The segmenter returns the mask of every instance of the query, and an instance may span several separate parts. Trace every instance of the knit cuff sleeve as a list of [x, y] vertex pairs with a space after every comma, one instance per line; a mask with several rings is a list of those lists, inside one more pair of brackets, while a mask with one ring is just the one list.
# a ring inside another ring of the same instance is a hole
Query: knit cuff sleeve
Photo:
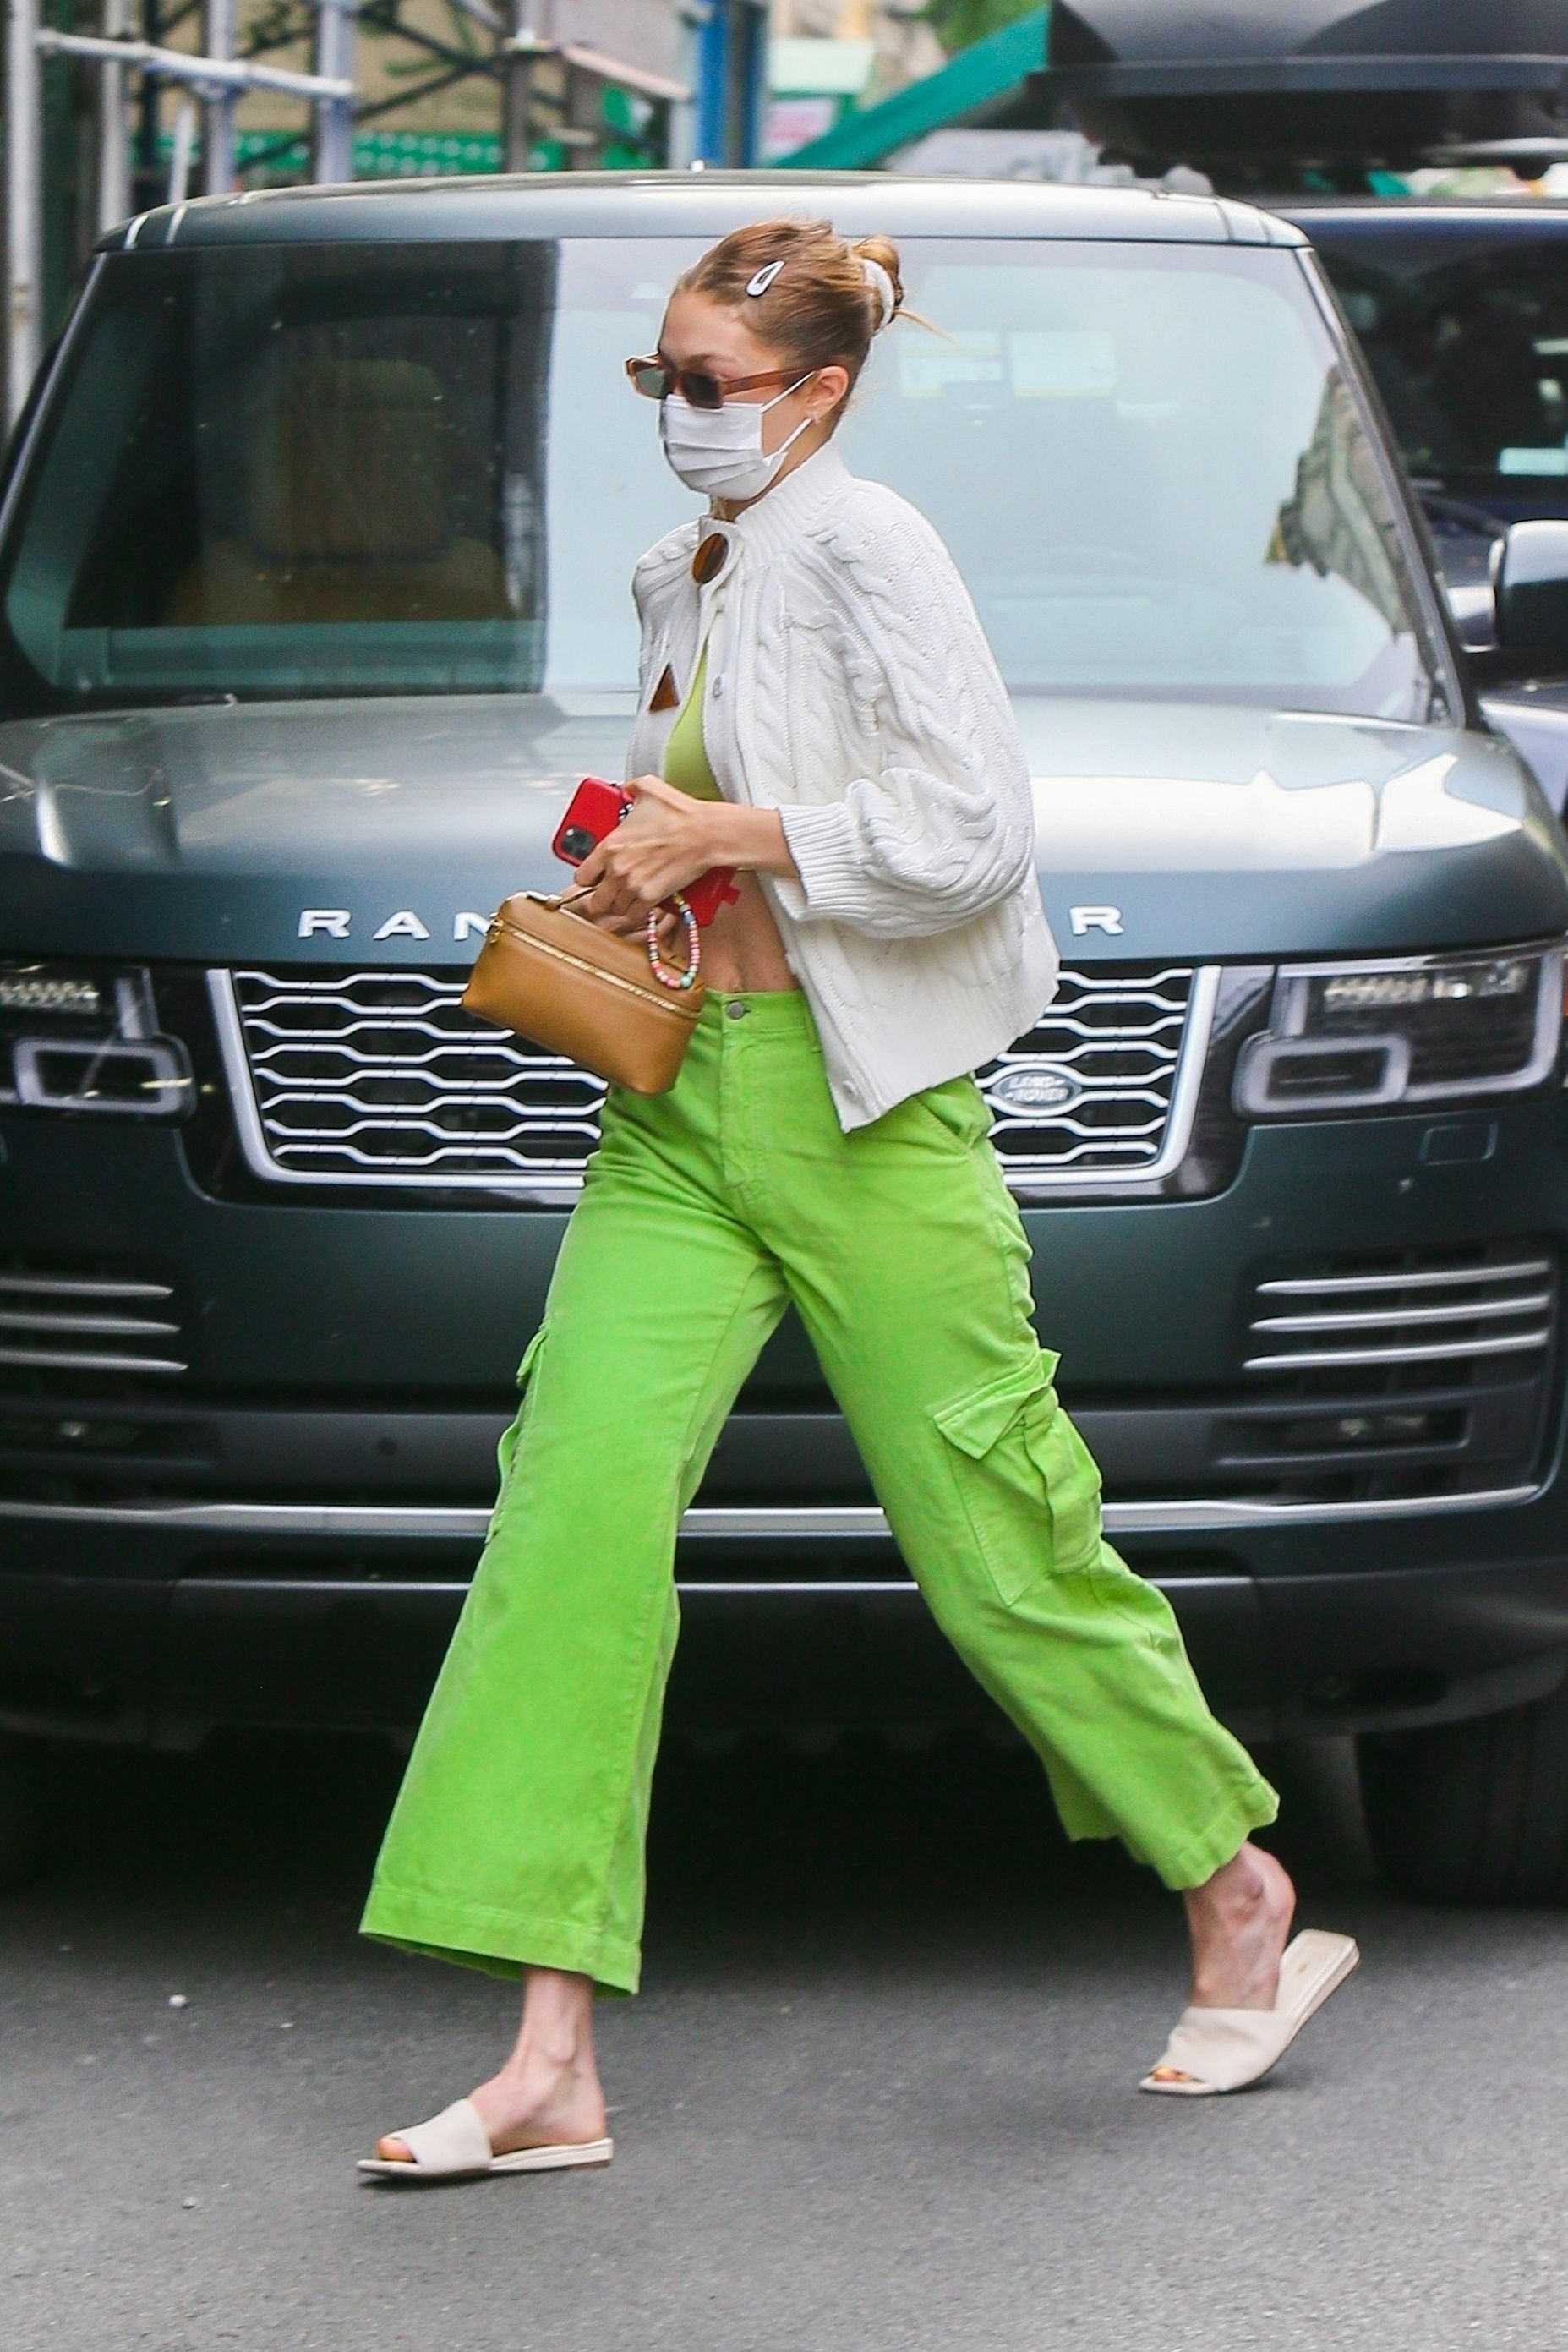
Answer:
[[852, 810], [842, 803], [779, 806], [777, 810], [800, 880], [789, 876], [772, 877], [786, 911], [796, 920], [826, 919], [853, 923], [866, 920], [875, 899], [861, 869], [859, 834]]

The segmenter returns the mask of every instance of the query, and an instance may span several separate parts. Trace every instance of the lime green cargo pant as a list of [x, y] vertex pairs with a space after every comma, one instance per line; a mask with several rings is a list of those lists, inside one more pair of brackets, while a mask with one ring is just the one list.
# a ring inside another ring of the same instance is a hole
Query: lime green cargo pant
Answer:
[[569, 1222], [539, 1328], [520, 1365], [521, 1405], [499, 1445], [501, 1485], [483, 1554], [409, 1759], [360, 1924], [368, 1937], [510, 1977], [528, 1964], [584, 1972], [610, 1990], [638, 1985], [649, 1790], [678, 1617], [672, 1564], [678, 1525], [743, 1381], [791, 1300], [802, 1318], [901, 1549], [942, 1630], [1040, 1757], [1066, 1830], [1075, 1838], [1114, 1835], [1176, 1889], [1201, 1883], [1278, 1811], [1276, 1794], [1205, 1705], [1167, 1602], [1102, 1540], [1098, 1472], [1051, 1385], [1056, 1361], [1031, 1329], [1028, 1242], [988, 1139], [988, 1113], [972, 1076], [953, 1077], [845, 1135], [831, 1107], [816, 1026], [800, 992], [709, 995], [675, 1087], [652, 1099], [612, 1087], [581, 1196]]

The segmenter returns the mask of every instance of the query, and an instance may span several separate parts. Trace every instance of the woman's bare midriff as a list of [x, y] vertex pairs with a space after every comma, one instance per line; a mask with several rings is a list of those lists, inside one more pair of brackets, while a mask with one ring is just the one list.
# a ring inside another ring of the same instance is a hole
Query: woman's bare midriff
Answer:
[[772, 912], [755, 873], [744, 871], [736, 874], [737, 901], [722, 906], [702, 936], [702, 975], [711, 988], [739, 992], [793, 990], [800, 986], [789, 966]]

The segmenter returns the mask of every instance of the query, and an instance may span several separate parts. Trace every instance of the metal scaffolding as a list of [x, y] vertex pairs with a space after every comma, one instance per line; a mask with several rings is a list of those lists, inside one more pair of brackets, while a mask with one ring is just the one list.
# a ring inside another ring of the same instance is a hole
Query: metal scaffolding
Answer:
[[39, 352], [42, 263], [41, 194], [41, 84], [39, 72], [37, 0], [10, 0], [6, 26], [5, 223], [7, 294], [6, 326], [6, 423], [13, 423], [20, 411], [35, 373]]
[[304, 73], [235, 56], [235, 0], [204, 0], [204, 55], [161, 47], [129, 37], [130, 0], [105, 0], [103, 35], [66, 33], [39, 24], [38, 0], [8, 0], [6, 43], [6, 424], [15, 423], [37, 369], [42, 341], [41, 58], [57, 55], [78, 58], [97, 67], [97, 221], [103, 230], [131, 213], [130, 76], [174, 84], [189, 94], [177, 120], [170, 189], [177, 201], [185, 194], [198, 102], [204, 113], [202, 144], [204, 193], [225, 194], [234, 185], [234, 110], [241, 93], [262, 89], [306, 100], [312, 108], [314, 178], [338, 181], [350, 177], [354, 109], [353, 46], [356, 0], [311, 0], [317, 11], [316, 71]]
[[[42, 59], [72, 57], [94, 69], [96, 189], [92, 217], [99, 234], [130, 216], [132, 207], [131, 121], [134, 103], [145, 110], [164, 85], [183, 93], [174, 122], [167, 199], [179, 204], [189, 194], [199, 131], [200, 194], [225, 194], [235, 185], [235, 108], [246, 92], [264, 90], [299, 99], [310, 108], [309, 178], [318, 184], [350, 181], [358, 104], [355, 76], [358, 0], [307, 0], [314, 17], [312, 71], [299, 71], [236, 54], [236, 0], [203, 0], [200, 55], [132, 37], [132, 0], [99, 0], [101, 33], [68, 33], [40, 24], [40, 0], [5, 0], [5, 426], [15, 425], [37, 371], [44, 332], [43, 257]], [[449, 5], [488, 34], [492, 46], [469, 56], [377, 10], [377, 30], [396, 32], [444, 66], [437, 84], [476, 73], [500, 84], [503, 169], [528, 170], [536, 130], [538, 68], [549, 61], [560, 93], [563, 140], [591, 152], [595, 134], [589, 125], [601, 87], [612, 84], [661, 108], [683, 108], [693, 95], [688, 85], [556, 36], [553, 0], [449, 0]]]

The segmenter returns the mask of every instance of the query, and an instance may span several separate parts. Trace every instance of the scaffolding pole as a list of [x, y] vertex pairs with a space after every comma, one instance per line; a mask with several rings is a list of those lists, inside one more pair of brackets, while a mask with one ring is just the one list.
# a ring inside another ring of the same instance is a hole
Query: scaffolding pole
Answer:
[[42, 93], [37, 46], [38, 27], [37, 0], [8, 0], [6, 21], [5, 206], [5, 243], [7, 282], [6, 343], [6, 423], [14, 423], [21, 410], [37, 366], [41, 350], [42, 258], [40, 146]]
[[501, 168], [507, 173], [527, 173], [531, 161], [534, 67], [540, 54], [549, 54], [549, 45], [533, 21], [541, 0], [511, 0], [511, 27], [503, 46], [504, 68], [501, 146]]
[[[202, 161], [202, 187], [205, 194], [228, 194], [234, 186], [235, 93], [232, 89], [214, 87], [205, 96]], [[233, 59], [235, 36], [235, 0], [204, 0], [203, 45], [209, 59], [226, 62]]]
[[268, 89], [319, 103], [326, 101], [351, 104], [355, 95], [352, 80], [333, 79], [269, 66], [253, 60], [222, 61], [137, 40], [120, 41], [45, 29], [35, 32], [36, 47], [40, 53], [80, 56], [96, 61], [133, 66], [155, 76], [192, 85], [221, 84], [237, 93], [251, 88]]
[[317, 184], [343, 184], [353, 178], [353, 132], [355, 113], [353, 75], [358, 0], [315, 0], [317, 21], [315, 64], [317, 78], [321, 84], [334, 83], [342, 95], [324, 99], [314, 110], [310, 178]]
[[[131, 142], [127, 68], [121, 64], [104, 63], [98, 76], [95, 92], [98, 154], [95, 219], [100, 235], [127, 218], [131, 209]], [[104, 0], [103, 27], [106, 37], [117, 40], [130, 36], [131, 28], [131, 0]]]

